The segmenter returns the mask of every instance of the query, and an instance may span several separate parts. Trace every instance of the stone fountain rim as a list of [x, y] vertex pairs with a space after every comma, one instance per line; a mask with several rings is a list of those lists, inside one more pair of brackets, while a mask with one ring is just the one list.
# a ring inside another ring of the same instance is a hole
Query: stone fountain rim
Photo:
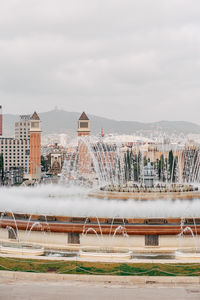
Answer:
[[116, 200], [114, 199], [121, 200], [126, 200], [130, 199], [135, 200], [150, 200], [169, 199], [175, 200], [194, 199], [200, 199], [200, 191], [196, 191], [180, 192], [181, 191], [175, 192], [125, 192], [115, 192], [107, 191], [95, 190], [88, 193], [88, 197], [92, 197], [100, 199], [105, 199]]
[[[85, 253], [95, 253], [99, 254], [100, 253], [105, 254], [103, 253], [112, 254], [131, 254], [132, 252], [131, 250], [125, 247], [117, 247], [113, 246], [109, 247], [97, 246], [84, 246], [80, 247], [80, 252]], [[103, 252], [109, 249], [113, 251], [114, 252]]]

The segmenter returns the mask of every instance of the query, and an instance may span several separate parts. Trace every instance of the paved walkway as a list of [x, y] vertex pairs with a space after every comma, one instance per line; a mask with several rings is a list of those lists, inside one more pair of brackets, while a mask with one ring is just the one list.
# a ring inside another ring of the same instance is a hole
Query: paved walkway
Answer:
[[29, 300], [35, 299], [40, 300], [60, 300], [64, 299], [75, 300], [79, 299], [84, 300], [98, 300], [102, 299], [117, 300], [130, 300], [153, 300], [157, 299], [168, 300], [200, 300], [200, 286], [195, 286], [175, 287], [173, 288], [169, 286], [153, 286], [149, 287], [141, 286], [127, 286], [105, 283], [101, 283], [65, 282], [38, 282], [9, 280], [5, 280], [0, 283], [0, 299], [5, 300], [19, 299], [22, 300]]
[[164, 277], [123, 277], [101, 276], [73, 275], [41, 274], [36, 274], [16, 272], [12, 272], [0, 271], [0, 299], [5, 300], [19, 299], [22, 300], [33, 300], [31, 299], [44, 300], [46, 299], [51, 300], [64, 299], [75, 300], [79, 299], [84, 300], [101, 300], [99, 299], [120, 300], [150, 300], [156, 299], [169, 300], [173, 299], [178, 300], [200, 300], [200, 279], [197, 277], [174, 278]]

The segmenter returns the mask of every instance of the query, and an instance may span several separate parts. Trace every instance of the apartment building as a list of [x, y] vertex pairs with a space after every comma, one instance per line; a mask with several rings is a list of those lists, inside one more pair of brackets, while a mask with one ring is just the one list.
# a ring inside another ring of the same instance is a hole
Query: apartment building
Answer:
[[30, 139], [30, 123], [31, 115], [21, 115], [19, 121], [15, 123], [15, 138], [18, 139]]
[[[14, 168], [18, 168], [23, 169], [24, 174], [24, 178], [35, 178], [39, 179], [40, 175], [40, 152], [41, 142], [40, 136], [41, 132], [40, 127], [40, 120], [36, 112], [32, 116], [28, 115], [24, 115], [20, 116], [20, 120], [15, 123], [15, 138], [0, 137], [0, 154], [3, 158], [3, 167], [5, 172], [11, 171]], [[35, 130], [35, 123], [38, 126]], [[29, 136], [32, 135], [32, 138]], [[37, 173], [37, 176], [34, 174]]]
[[3, 155], [4, 171], [8, 171], [12, 168], [15, 167], [19, 167], [23, 168], [25, 174], [30, 172], [30, 168], [30, 158], [29, 160], [30, 154], [30, 142], [28, 139], [24, 140], [20, 139], [22, 140], [11, 138], [0, 138], [0, 154], [2, 154]]

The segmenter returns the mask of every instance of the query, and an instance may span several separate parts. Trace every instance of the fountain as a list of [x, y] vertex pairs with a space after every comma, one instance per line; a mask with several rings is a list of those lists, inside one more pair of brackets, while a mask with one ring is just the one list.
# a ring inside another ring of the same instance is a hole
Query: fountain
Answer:
[[[23, 255], [40, 256], [44, 254], [44, 249], [42, 245], [35, 245], [28, 243], [28, 240], [32, 230], [37, 226], [41, 227], [41, 224], [38, 222], [33, 222], [29, 229], [29, 227], [31, 219], [30, 215], [25, 231], [24, 240], [25, 241], [21, 242], [19, 233], [18, 224], [14, 214], [11, 210], [10, 215], [13, 219], [14, 225], [13, 227], [8, 225], [7, 224], [6, 228], [11, 239], [11, 240], [6, 242], [4, 241], [3, 240], [0, 246], [0, 253], [7, 254], [19, 255]], [[3, 212], [2, 211], [0, 221], [0, 225], [1, 225], [3, 218], [6, 214], [7, 213]], [[15, 240], [18, 242], [13, 242], [13, 240]]]
[[[152, 143], [151, 148], [146, 149], [144, 144], [136, 144], [128, 147], [120, 143], [111, 143], [95, 137], [85, 138], [80, 136], [77, 143], [79, 146], [68, 155], [64, 164], [62, 173], [61, 182], [65, 184], [80, 184], [91, 187], [98, 187], [89, 193], [89, 197], [113, 199], [136, 199], [140, 200], [157, 199], [195, 199], [200, 197], [199, 185], [200, 177], [200, 151], [198, 146], [187, 146], [187, 144], [182, 144], [170, 142], [166, 145], [163, 141]], [[84, 147], [84, 162], [81, 162], [87, 164], [87, 172], [82, 172], [83, 167], [80, 166], [80, 155]]]
[[[141, 201], [130, 199], [126, 201], [120, 200], [112, 200], [93, 198], [88, 197], [88, 189], [81, 187], [60, 186], [54, 185], [52, 186], [22, 187], [6, 189], [2, 188], [1, 193], [2, 199], [0, 205], [0, 209], [3, 213], [1, 217], [0, 230], [0, 239], [3, 247], [7, 247], [8, 243], [14, 245], [15, 253], [28, 254], [32, 255], [30, 247], [28, 251], [19, 251], [20, 248], [26, 248], [26, 245], [32, 245], [35, 249], [38, 256], [42, 253], [38, 251], [54, 250], [60, 249], [62, 253], [72, 251], [79, 252], [81, 258], [106, 259], [129, 259], [134, 255], [166, 255], [187, 248], [191, 253], [196, 246], [199, 250], [199, 240], [194, 244], [190, 237], [192, 232], [187, 229], [190, 227], [196, 237], [200, 232], [200, 220], [199, 215], [200, 203], [198, 199], [190, 200], [151, 200]], [[181, 246], [176, 237], [182, 233], [185, 237], [184, 243]], [[1, 247], [1, 251], [5, 250], [9, 253], [7, 249]], [[36, 249], [39, 244], [43, 249]], [[11, 229], [13, 234], [8, 235]], [[182, 218], [186, 221], [182, 224]], [[198, 259], [198, 254], [194, 256]]]
[[[92, 257], [110, 259], [130, 259], [134, 253], [148, 254], [174, 253], [180, 248], [177, 241], [177, 236], [185, 236], [185, 243], [190, 252], [193, 248], [190, 238], [192, 231], [197, 237], [200, 233], [200, 194], [199, 190], [200, 174], [200, 152], [198, 147], [188, 148], [177, 143], [159, 143], [151, 145], [152, 149], [146, 151], [144, 143], [136, 144], [129, 147], [119, 143], [111, 143], [95, 137], [85, 138], [80, 135], [74, 151], [68, 152], [62, 171], [60, 182], [56, 185], [42, 185], [33, 187], [1, 188], [0, 210], [3, 214], [1, 219], [0, 240], [5, 243], [11, 240], [20, 242], [21, 246], [29, 243], [35, 246], [39, 245], [48, 250], [76, 251], [83, 258]], [[200, 246], [198, 238], [196, 246], [197, 251]], [[9, 228], [14, 234], [9, 234]], [[195, 220], [192, 225], [190, 219]], [[185, 223], [181, 224], [184, 217]]]
[[[100, 246], [86, 247], [81, 247], [80, 252], [79, 254], [81, 258], [93, 258], [116, 259], [130, 259], [132, 254], [127, 244], [127, 249], [123, 246], [124, 247], [114, 247], [113, 244], [116, 236], [119, 232], [124, 238], [124, 242], [126, 245], [128, 240], [128, 236], [126, 232], [125, 223], [124, 218], [120, 219], [121, 223], [123, 223], [123, 225], [119, 225], [119, 226], [115, 228], [114, 232], [111, 236], [112, 229], [114, 222], [117, 219], [114, 217], [112, 218], [109, 235], [108, 236], [108, 240], [106, 241], [103, 235], [98, 217], [97, 218], [98, 225], [100, 230], [100, 231], [99, 235], [97, 232], [93, 227], [89, 227], [87, 230], [83, 229], [83, 234], [82, 232], [83, 237], [88, 235], [87, 234], [93, 231], [96, 236], [98, 245]], [[119, 222], [119, 219], [116, 221]]]
[[[197, 239], [198, 239], [197, 228], [195, 223], [195, 219], [193, 219], [194, 230], [194, 232], [190, 226], [185, 226], [184, 228], [184, 223], [185, 221], [183, 217], [181, 224], [181, 231], [179, 235], [178, 234], [179, 243], [179, 247], [175, 254], [175, 257], [178, 259], [193, 259], [200, 258], [200, 250], [198, 246]], [[186, 233], [192, 234], [191, 235], [193, 246], [193, 248], [190, 244], [190, 247], [185, 247], [182, 245], [181, 244], [183, 241], [185, 232]]]
[[0, 247], [0, 253], [6, 254], [19, 255], [37, 256], [40, 256], [44, 254], [44, 249], [43, 247], [38, 245], [38, 246], [30, 244], [18, 243], [2, 243], [2, 245]]

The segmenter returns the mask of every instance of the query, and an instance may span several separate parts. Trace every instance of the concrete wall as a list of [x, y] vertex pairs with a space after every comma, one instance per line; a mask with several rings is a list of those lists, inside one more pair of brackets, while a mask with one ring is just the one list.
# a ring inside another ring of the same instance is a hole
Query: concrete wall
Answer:
[[[43, 232], [37, 231], [32, 231], [31, 233], [21, 230], [19, 230], [18, 233], [19, 240], [22, 242], [34, 243], [45, 244], [56, 244], [66, 246], [68, 245], [68, 235], [64, 233]], [[3, 240], [14, 241], [13, 239], [11, 240], [8, 239], [8, 230], [6, 229], [0, 229], [0, 239]]]
[[160, 247], [196, 247], [200, 247], [200, 236], [198, 236], [194, 238], [190, 235], [180, 237], [173, 235], [165, 235], [161, 236], [160, 234], [159, 239], [159, 243]]
[[136, 247], [143, 247], [144, 245], [144, 236], [130, 236], [126, 237], [117, 235], [118, 236], [113, 237], [112, 234], [110, 237], [109, 235], [97, 236], [92, 234], [88, 234], [88, 235], [81, 236], [80, 241], [81, 246], [94, 246], [121, 247], [129, 248]]
[[[122, 236], [117, 236], [113, 237], [108, 235], [98, 236], [98, 237], [94, 234], [88, 234], [86, 235], [80, 235], [80, 246], [83, 247], [89, 246], [90, 247], [113, 247], [136, 248], [141, 248], [146, 249], [150, 248], [159, 249], [189, 247], [193, 248], [200, 247], [200, 235], [194, 239], [191, 235], [185, 236], [181, 238], [175, 235], [159, 235], [159, 245], [153, 247], [145, 246], [145, 235], [134, 235], [126, 237]], [[73, 244], [68, 244], [68, 234], [64, 233], [43, 232], [37, 231], [33, 231], [29, 234], [22, 230], [21, 229], [18, 233], [21, 242], [36, 243], [47, 245], [47, 244], [58, 247], [58, 246], [65, 247], [69, 246], [73, 246]], [[0, 228], [0, 240], [9, 241], [16, 241], [14, 240], [8, 239], [8, 230]]]

